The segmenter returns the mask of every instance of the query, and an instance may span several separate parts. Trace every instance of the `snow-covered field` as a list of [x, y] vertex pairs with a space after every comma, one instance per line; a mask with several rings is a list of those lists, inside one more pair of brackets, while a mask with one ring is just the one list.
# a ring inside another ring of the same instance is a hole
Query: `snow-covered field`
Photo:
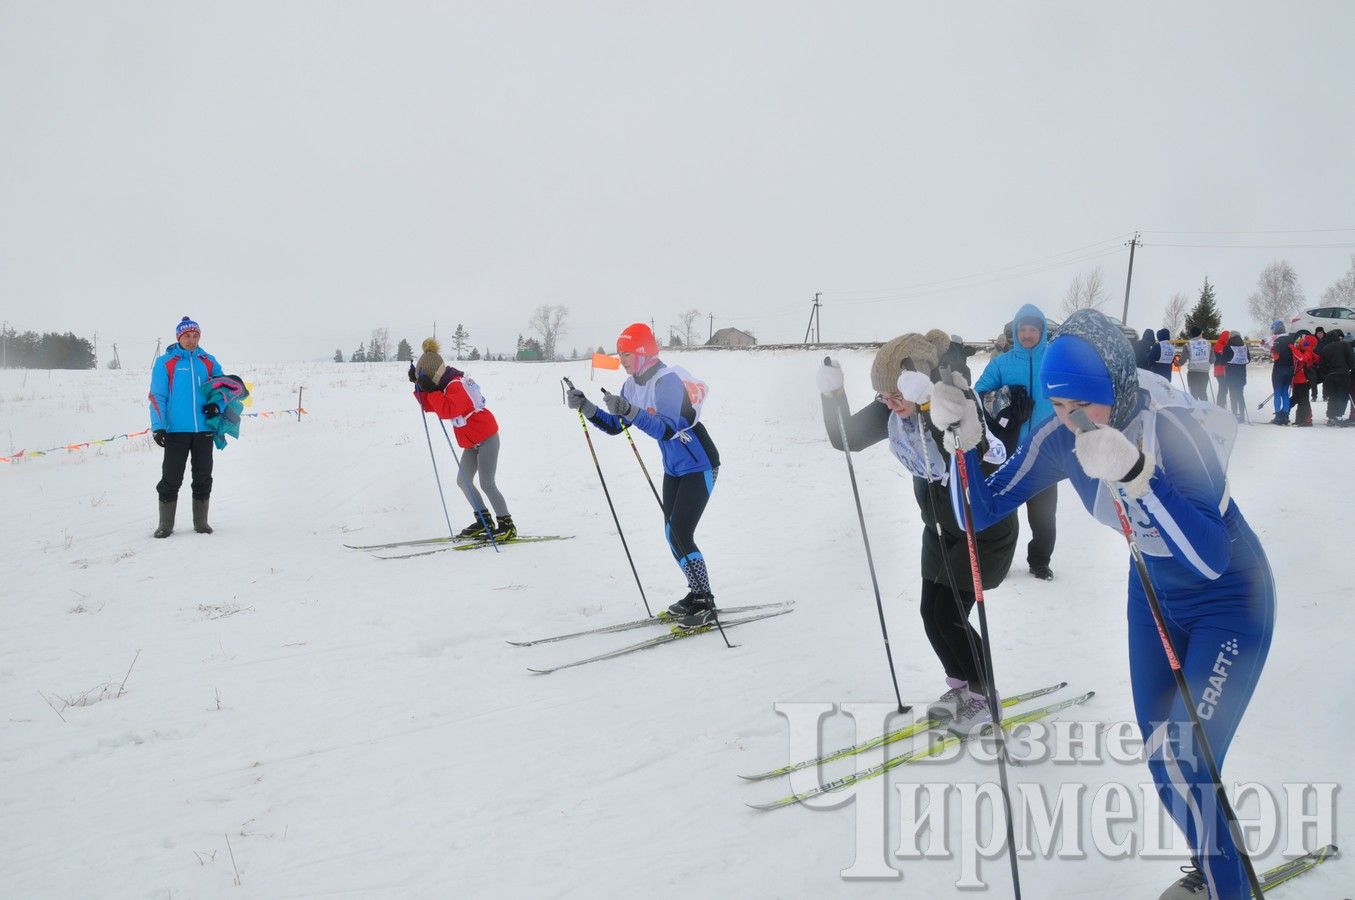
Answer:
[[[234, 366], [228, 348], [215, 348], [228, 368], [254, 381], [255, 410], [291, 407], [304, 384], [305, 420], [247, 419], [242, 439], [217, 455], [211, 536], [195, 535], [183, 502], [177, 532], [152, 540], [160, 452], [144, 437], [0, 467], [0, 895], [8, 897], [957, 896], [969, 828], [961, 802], [937, 829], [946, 832], [948, 857], [901, 859], [901, 798], [913, 783], [981, 784], [996, 779], [996, 768], [967, 756], [894, 771], [829, 809], [746, 808], [788, 792], [790, 780], [745, 784], [737, 775], [814, 755], [794, 731], [806, 721], [777, 714], [773, 703], [893, 701], [843, 455], [823, 435], [813, 372], [822, 355], [805, 352], [691, 353], [673, 355], [712, 386], [705, 420], [724, 460], [718, 486], [698, 534], [722, 606], [796, 599], [792, 615], [730, 631], [737, 650], [705, 635], [632, 656], [538, 677], [525, 670], [590, 655], [656, 633], [643, 630], [523, 649], [504, 640], [540, 637], [644, 614], [576, 418], [561, 405], [559, 377], [616, 387], [620, 372], [589, 382], [583, 364], [470, 364], [502, 426], [500, 481], [522, 533], [576, 535], [572, 541], [383, 562], [340, 545], [432, 536], [445, 530], [419, 415], [400, 364]], [[1355, 670], [1348, 578], [1355, 481], [1348, 472], [1354, 434], [1345, 429], [1242, 428], [1232, 464], [1232, 492], [1267, 547], [1280, 588], [1279, 624], [1264, 677], [1225, 767], [1229, 781], [1260, 782], [1284, 804], [1285, 784], [1344, 783], [1352, 730], [1343, 716]], [[1060, 505], [1054, 583], [1037, 582], [1019, 565], [988, 597], [998, 683], [1008, 694], [1061, 679], [1098, 696], [1064, 718], [1094, 723], [1131, 718], [1123, 618], [1127, 564], [1122, 538], [1094, 524], [1065, 488]], [[76, 442], [145, 428], [146, 371], [0, 372], [0, 438], [6, 451]], [[916, 616], [920, 522], [908, 480], [882, 444], [855, 457], [896, 661], [906, 699], [928, 700], [945, 688]], [[1030, 898], [1155, 897], [1177, 875], [1178, 858], [1106, 859], [1083, 823], [1083, 854], [1036, 854], [1021, 864]], [[666, 605], [686, 590], [667, 551], [650, 493], [624, 439], [593, 438], [652, 606]], [[1013, 785], [1085, 784], [1084, 819], [1094, 794], [1112, 781], [1136, 788], [1148, 775], [1139, 762], [1055, 764], [1052, 761], [1012, 769]], [[1355, 881], [1339, 860], [1305, 877], [1288, 896], [1338, 897]], [[455, 525], [469, 522], [445, 444], [430, 420]], [[849, 393], [856, 407], [868, 398], [869, 353], [844, 353]], [[1005, 856], [980, 866], [992, 896], [1009, 895]], [[823, 720], [824, 744], [850, 742], [852, 721], [839, 713]], [[877, 762], [881, 750], [825, 768], [825, 779]], [[891, 864], [903, 880], [842, 878]], [[653, 441], [637, 437], [651, 472], [661, 471]], [[1251, 404], [1261, 399], [1265, 368], [1252, 370]], [[1265, 848], [1261, 864], [1280, 860], [1284, 841]]]

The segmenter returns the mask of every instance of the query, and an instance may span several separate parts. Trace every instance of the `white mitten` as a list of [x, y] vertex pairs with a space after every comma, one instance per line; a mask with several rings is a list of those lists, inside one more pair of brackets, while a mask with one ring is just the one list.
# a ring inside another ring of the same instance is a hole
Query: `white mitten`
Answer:
[[1155, 463], [1151, 456], [1144, 453], [1119, 430], [1108, 426], [1100, 426], [1096, 430], [1079, 433], [1075, 440], [1075, 453], [1085, 473], [1090, 477], [1117, 483], [1131, 499], [1139, 497], [1147, 492]]
[[919, 372], [904, 370], [900, 375], [897, 381], [897, 389], [904, 399], [920, 406], [924, 405], [930, 402], [933, 385], [929, 377]]
[[977, 446], [982, 437], [983, 431], [974, 402], [966, 393], [969, 384], [956, 372], [952, 377], [952, 383], [938, 382], [932, 386], [929, 413], [933, 425], [944, 433], [945, 446], [948, 452], [967, 451]]
[[818, 388], [821, 394], [828, 395], [842, 391], [844, 387], [844, 376], [840, 364], [834, 360], [828, 360], [825, 364], [818, 367], [816, 377]]

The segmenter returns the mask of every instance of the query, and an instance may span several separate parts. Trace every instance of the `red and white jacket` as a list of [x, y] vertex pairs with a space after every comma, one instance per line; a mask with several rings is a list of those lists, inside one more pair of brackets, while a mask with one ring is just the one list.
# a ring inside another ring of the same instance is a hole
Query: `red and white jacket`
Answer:
[[414, 394], [424, 412], [433, 412], [441, 419], [451, 421], [458, 445], [464, 449], [472, 448], [499, 432], [497, 420], [486, 406], [483, 396], [475, 382], [459, 370], [444, 365], [437, 378], [438, 390], [430, 391], [415, 390]]

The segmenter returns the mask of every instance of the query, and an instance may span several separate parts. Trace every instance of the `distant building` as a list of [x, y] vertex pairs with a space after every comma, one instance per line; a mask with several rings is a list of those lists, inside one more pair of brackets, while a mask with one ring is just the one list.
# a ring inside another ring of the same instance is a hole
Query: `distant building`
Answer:
[[722, 347], [745, 347], [757, 345], [757, 339], [752, 335], [739, 329], [731, 327], [727, 327], [716, 331], [707, 342], [705, 346]]

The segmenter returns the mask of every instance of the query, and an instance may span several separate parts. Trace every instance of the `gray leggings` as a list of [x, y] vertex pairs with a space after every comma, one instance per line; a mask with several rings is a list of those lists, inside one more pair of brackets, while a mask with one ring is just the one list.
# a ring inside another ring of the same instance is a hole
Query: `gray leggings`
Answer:
[[463, 451], [460, 462], [457, 484], [476, 512], [485, 509], [485, 504], [473, 481], [474, 476], [478, 473], [480, 485], [488, 497], [496, 516], [500, 517], [508, 515], [506, 501], [496, 485], [495, 476], [500, 445], [500, 437], [496, 433], [479, 444]]

